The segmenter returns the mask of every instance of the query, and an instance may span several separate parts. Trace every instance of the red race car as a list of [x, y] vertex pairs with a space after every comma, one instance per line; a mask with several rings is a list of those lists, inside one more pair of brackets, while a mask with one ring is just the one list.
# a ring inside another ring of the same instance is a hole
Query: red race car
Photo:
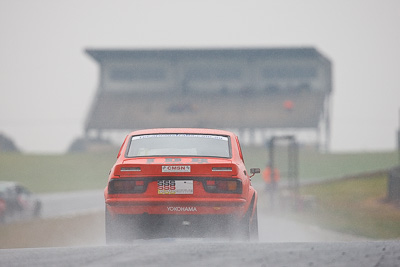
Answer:
[[251, 184], [251, 176], [260, 172], [259, 168], [250, 169], [250, 174], [245, 167], [238, 137], [229, 131], [206, 129], [151, 129], [132, 132], [127, 136], [119, 151], [115, 165], [111, 169], [107, 186], [104, 192], [106, 208], [105, 210], [106, 240], [108, 244], [140, 239], [175, 237], [225, 237], [242, 240], [258, 240], [257, 203], [257, 193]]

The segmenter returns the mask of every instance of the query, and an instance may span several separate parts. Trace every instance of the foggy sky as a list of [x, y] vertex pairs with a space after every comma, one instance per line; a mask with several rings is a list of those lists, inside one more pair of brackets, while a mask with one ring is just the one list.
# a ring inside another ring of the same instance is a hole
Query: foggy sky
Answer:
[[0, 0], [0, 132], [12, 138], [23, 151], [31, 153], [64, 153], [73, 139], [82, 135], [84, 123], [97, 86], [98, 65], [82, 51], [86, 48], [188, 48], [257, 47], [283, 47], [314, 46], [333, 62], [334, 89], [332, 97], [332, 141], [331, 146], [333, 151], [375, 150], [393, 150], [396, 145], [395, 133], [399, 127], [400, 89], [400, 1], [394, 0], [373, 1], [369, 0], [339, 1], [297, 0], [263, 1], [208, 1], [162, 0], [126, 1], [74, 0], [66, 1], [44, 0]]

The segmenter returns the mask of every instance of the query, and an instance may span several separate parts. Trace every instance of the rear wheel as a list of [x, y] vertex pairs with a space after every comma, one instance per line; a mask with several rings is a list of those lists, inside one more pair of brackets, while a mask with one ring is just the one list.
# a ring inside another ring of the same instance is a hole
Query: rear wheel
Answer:
[[116, 227], [115, 218], [112, 218], [106, 207], [105, 212], [105, 234], [106, 244], [111, 244], [116, 242], [117, 236], [117, 231]]
[[105, 232], [106, 244], [114, 244], [121, 243], [126, 241], [125, 234], [126, 230], [126, 226], [124, 221], [121, 215], [114, 214], [114, 215], [109, 212], [106, 207], [105, 214]]
[[256, 206], [255, 211], [250, 224], [250, 240], [253, 241], [257, 241], [259, 240], [258, 225], [258, 221], [257, 208]]
[[145, 219], [143, 215], [131, 215], [111, 214], [106, 207], [105, 212], [105, 232], [106, 244], [112, 244], [125, 243], [130, 242], [136, 239], [142, 239], [146, 237], [146, 223]]
[[238, 221], [234, 221], [230, 223], [229, 224], [229, 235], [230, 239], [235, 240], [244, 241], [248, 241], [250, 238], [250, 222], [248, 214], [246, 214], [242, 220]]
[[241, 228], [239, 231], [240, 237], [239, 235], [240, 240], [247, 241], [251, 240], [250, 239], [250, 219], [247, 215], [240, 224], [240, 228]]
[[250, 206], [243, 219], [236, 224], [234, 233], [230, 236], [236, 239], [237, 239], [245, 241], [250, 241], [248, 240], [257, 241], [258, 239], [258, 223], [257, 212], [257, 208], [256, 206], [254, 212], [253, 216], [251, 216], [253, 212], [254, 202], [255, 198], [254, 195]]

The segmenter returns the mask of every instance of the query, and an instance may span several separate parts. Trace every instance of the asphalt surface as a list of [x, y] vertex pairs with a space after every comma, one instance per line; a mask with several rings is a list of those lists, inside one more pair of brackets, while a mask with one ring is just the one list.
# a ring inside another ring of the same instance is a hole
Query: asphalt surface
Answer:
[[[359, 237], [350, 236], [324, 230], [314, 226], [301, 224], [273, 215], [277, 213], [269, 211], [260, 202], [259, 213], [259, 226], [260, 242], [235, 242], [223, 240], [197, 239], [170, 239], [138, 240], [130, 244], [114, 246], [107, 246], [103, 243], [93, 244], [92, 240], [74, 247], [46, 248], [4, 249], [0, 250], [0, 266], [400, 266], [400, 241], [369, 241]], [[104, 210], [104, 203], [102, 190], [45, 195], [40, 196], [44, 204], [43, 216], [47, 218], [61, 216], [67, 216], [99, 210]]]
[[0, 250], [0, 266], [142, 266], [261, 266], [381, 266], [400, 266], [400, 243], [392, 241], [336, 242], [280, 243], [248, 243], [214, 242], [199, 240], [153, 240], [151, 241], [140, 241], [130, 245], [116, 246], [81, 247], [59, 248], [44, 248]]
[[42, 202], [42, 211], [41, 218], [48, 218], [62, 216], [67, 216], [102, 210], [104, 210], [104, 198], [102, 190], [90, 190], [86, 191], [70, 192], [60, 193], [42, 194], [38, 196]]

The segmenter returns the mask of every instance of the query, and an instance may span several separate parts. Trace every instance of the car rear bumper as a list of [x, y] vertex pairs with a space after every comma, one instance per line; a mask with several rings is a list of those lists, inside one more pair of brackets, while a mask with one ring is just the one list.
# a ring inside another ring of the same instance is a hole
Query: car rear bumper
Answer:
[[167, 215], [163, 214], [159, 215], [143, 214], [140, 215], [128, 214], [118, 215], [119, 223], [119, 227], [124, 226], [124, 237], [131, 235], [135, 236], [137, 238], [149, 239], [150, 238], [178, 238], [182, 237], [199, 238], [224, 238], [229, 237], [236, 233], [237, 227], [239, 225], [240, 219], [233, 215], [217, 215], [213, 214], [203, 215]]
[[106, 199], [106, 203], [108, 211], [113, 214], [158, 214], [189, 215], [212, 214], [230, 214], [239, 216], [244, 214], [248, 207], [249, 201], [239, 198], [211, 198], [213, 199], [207, 198], [186, 199], [178, 198], [158, 199], [141, 198], [141, 199], [134, 198], [111, 198]]

